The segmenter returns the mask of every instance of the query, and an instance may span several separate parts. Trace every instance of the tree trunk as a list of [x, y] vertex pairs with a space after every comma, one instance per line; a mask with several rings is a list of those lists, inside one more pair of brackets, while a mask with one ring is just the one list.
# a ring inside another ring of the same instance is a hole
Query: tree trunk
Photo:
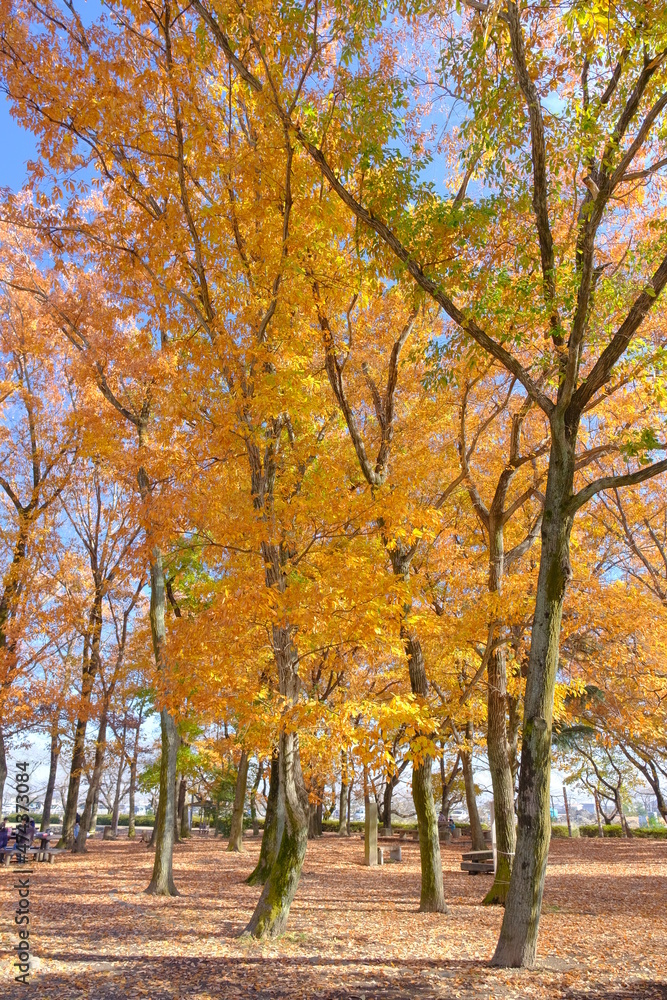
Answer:
[[[155, 895], [178, 895], [173, 878], [174, 821], [175, 803], [174, 795], [177, 764], [177, 756], [180, 740], [175, 720], [165, 707], [160, 712], [162, 749], [160, 775], [160, 790], [155, 835], [156, 852], [152, 877], [146, 892]], [[158, 670], [164, 667], [165, 619], [165, 585], [161, 552], [156, 548], [151, 565], [151, 594], [150, 617], [155, 659]]]
[[[437, 814], [433, 794], [432, 773], [432, 758], [427, 754], [416, 767], [413, 762], [412, 793], [418, 821], [422, 880], [420, 902], [420, 912], [447, 912], [444, 893]], [[401, 624], [401, 634], [407, 658], [412, 693], [423, 700], [429, 695], [423, 653], [418, 637], [409, 629], [406, 619], [412, 607], [409, 601], [404, 608], [404, 618]], [[398, 545], [389, 552], [394, 574], [402, 578], [409, 588], [410, 566], [410, 557]]]
[[432, 782], [432, 758], [426, 754], [418, 766], [413, 765], [412, 794], [418, 821], [421, 864], [421, 883], [420, 912], [434, 912], [447, 913], [448, 909], [445, 903], [437, 817], [434, 800]]
[[602, 838], [604, 837], [604, 831], [602, 822], [598, 791], [594, 791], [594, 802], [595, 806], [598, 829], [598, 836]]
[[235, 792], [235, 797], [232, 815], [230, 835], [227, 850], [237, 852], [243, 851], [243, 824], [249, 760], [247, 752], [243, 750], [240, 757]]
[[626, 819], [622, 804], [621, 793], [620, 787], [615, 789], [615, 804], [619, 817], [621, 826], [625, 837], [631, 839], [633, 835]]
[[152, 877], [146, 892], [155, 895], [178, 895], [173, 878], [174, 817], [175, 805], [175, 780], [177, 764], [177, 754], [180, 743], [180, 739], [174, 719], [164, 708], [160, 713], [162, 751], [160, 773], [160, 792], [153, 841], [156, 847], [156, 853]]
[[[51, 741], [49, 773], [44, 802], [40, 827], [41, 832], [45, 832], [49, 828], [50, 824], [53, 796], [57, 773], [57, 769], [60, 751], [59, 738], [59, 719], [57, 714], [51, 726]], [[0, 779], [2, 776], [2, 750], [0, 750]], [[0, 747], [2, 743], [2, 739], [0, 735]]]
[[135, 801], [137, 781], [138, 761], [140, 742], [140, 733], [144, 706], [143, 702], [140, 702], [136, 736], [130, 768], [129, 803], [129, 814], [128, 839], [135, 839], [136, 835], [135, 824]]
[[180, 787], [180, 783], [178, 775], [175, 780], [174, 797], [175, 806], [174, 811], [174, 843], [177, 844], [180, 840], [180, 826], [179, 809]]
[[[439, 837], [438, 820], [433, 794], [432, 773], [432, 757], [426, 754], [417, 765], [413, 763], [412, 794], [418, 821], [421, 867], [421, 881], [420, 912], [448, 912], [445, 902]], [[412, 692], [419, 697], [425, 698], [427, 694], [427, 683], [423, 656], [420, 644], [416, 637], [404, 630], [404, 635]]]
[[572, 838], [572, 830], [570, 817], [569, 806], [567, 795], [566, 787], [567, 786], [563, 785], [563, 789], [564, 805], [565, 809], [568, 832], [568, 837]]
[[256, 867], [246, 881], [249, 885], [261, 884], [265, 883], [278, 854], [282, 838], [284, 826], [284, 805], [280, 792], [279, 767], [279, 750], [274, 750], [272, 755], [271, 762], [269, 788], [259, 860]]
[[492, 781], [495, 814], [497, 861], [494, 882], [483, 900], [484, 905], [505, 904], [508, 891], [516, 841], [514, 801], [514, 786], [506, 721], [506, 666], [504, 649], [500, 648], [491, 654], [488, 663], [488, 723], [487, 742], [489, 765]]
[[[323, 800], [321, 796], [316, 806], [315, 817], [315, 836], [319, 838], [323, 835]], [[324, 790], [322, 788], [322, 796]]]
[[178, 793], [177, 808], [177, 822], [179, 834], [179, 840], [187, 835], [187, 816], [184, 823], [184, 818], [186, 811], [185, 801], [186, 799], [187, 783], [185, 777], [182, 775], [180, 780]]
[[346, 830], [346, 834], [349, 838], [351, 831], [351, 816], [352, 794], [354, 783], [354, 777], [347, 787]]
[[317, 835], [316, 828], [316, 805], [309, 801], [307, 815], [308, 813], [308, 839], [315, 839]]
[[8, 772], [6, 757], [6, 751], [3, 727], [0, 725], [0, 811], [4, 815], [3, 809], [4, 793], [4, 789]]
[[96, 745], [93, 771], [89, 785], [84, 809], [77, 838], [73, 845], [73, 853], [87, 853], [87, 840], [91, 825], [95, 801], [98, 794], [103, 769], [106, 746], [107, 718], [107, 707], [105, 703], [102, 708]]
[[263, 763], [258, 758], [257, 765], [257, 772], [252, 787], [250, 797], [250, 806], [253, 835], [256, 838], [259, 834], [259, 823], [257, 815], [257, 794], [260, 782], [263, 772]]
[[191, 834], [189, 822], [189, 808], [186, 802], [184, 805], [181, 815], [181, 823], [180, 834], [181, 840], [187, 839]]
[[564, 595], [571, 574], [569, 544], [573, 515], [566, 505], [572, 494], [576, 427], [566, 427], [559, 410], [551, 418], [552, 440], [541, 533], [542, 541], [524, 704], [524, 718], [518, 800], [518, 829], [515, 858], [500, 936], [492, 962], [496, 966], [516, 967], [531, 966], [536, 956], [538, 930], [550, 837], [550, 777], [553, 706]]
[[446, 773], [444, 756], [441, 756], [439, 761], [441, 777], [441, 812], [446, 823], [449, 821], [449, 814], [452, 803], [452, 794], [453, 786], [459, 772], [461, 765], [461, 755], [459, 751], [450, 775], [447, 777]]
[[387, 779], [383, 795], [382, 819], [384, 832], [389, 836], [392, 834], [392, 802], [394, 786], [393, 777]]
[[119, 763], [113, 804], [111, 828], [113, 837], [117, 837], [120, 808], [122, 782], [122, 778], [125, 768], [126, 761], [125, 758], [125, 753], [127, 722], [127, 718], [125, 718], [120, 748]]
[[80, 783], [85, 761], [85, 738], [92, 692], [99, 664], [99, 646], [102, 623], [102, 603], [103, 597], [101, 587], [97, 587], [90, 619], [91, 634], [85, 635], [82, 664], [82, 682], [80, 708], [76, 724], [67, 797], [63, 817], [62, 830], [58, 846], [72, 848], [74, 839], [74, 828], [78, 806]]
[[339, 801], [339, 828], [338, 832], [339, 836], [348, 836], [347, 822], [348, 794], [348, 785], [343, 781], [341, 787]]
[[[279, 783], [284, 803], [285, 823], [279, 850], [255, 910], [246, 930], [256, 938], [275, 938], [283, 932], [286, 926], [291, 904], [297, 889], [307, 845], [308, 825], [308, 797], [303, 778], [299, 755], [298, 734], [284, 730], [280, 734], [279, 755]], [[298, 696], [298, 661], [295, 647], [292, 642], [290, 627], [273, 627], [273, 644], [279, 678], [279, 690], [289, 706], [295, 704]]]
[[137, 766], [136, 761], [133, 759], [130, 766], [130, 774], [128, 812], [128, 840], [132, 840], [136, 838], [136, 824], [135, 811], [136, 807], [135, 802]]
[[93, 803], [89, 832], [92, 835], [94, 835], [96, 828], [99, 809], [99, 803], [100, 791], [98, 786]]
[[[466, 802], [470, 826], [472, 845], [472, 850], [484, 850], [486, 846], [478, 811], [474, 785], [474, 774], [472, 760], [472, 749], [461, 749], [461, 760], [466, 798]], [[469, 721], [466, 725], [466, 739], [470, 747], [472, 747], [472, 725]]]
[[647, 752], [639, 750], [633, 746], [631, 755], [625, 746], [621, 743], [621, 749], [629, 761], [643, 774], [653, 791], [656, 798], [657, 807], [664, 821], [667, 823], [667, 803], [661, 789], [659, 775], [655, 764]]

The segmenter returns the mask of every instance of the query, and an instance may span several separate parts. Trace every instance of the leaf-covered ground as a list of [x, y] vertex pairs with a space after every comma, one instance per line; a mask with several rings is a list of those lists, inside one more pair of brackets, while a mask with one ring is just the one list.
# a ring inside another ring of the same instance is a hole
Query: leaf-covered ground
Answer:
[[442, 847], [448, 915], [419, 914], [419, 846], [403, 845], [403, 862], [370, 869], [363, 867], [363, 842], [356, 836], [347, 841], [331, 835], [310, 844], [287, 935], [268, 946], [240, 937], [260, 891], [242, 882], [254, 865], [260, 844], [250, 836], [243, 855], [227, 854], [225, 841], [195, 838], [176, 848], [175, 869], [180, 898], [167, 900], [145, 896], [153, 855], [142, 844], [93, 842], [86, 857], [61, 855], [55, 865], [37, 864], [31, 879], [31, 945], [36, 957], [29, 990], [12, 982], [11, 951], [17, 940], [13, 926], [15, 868], [0, 868], [3, 958], [0, 997], [36, 996], [41, 1000], [123, 1000], [127, 997], [148, 997], [152, 1000], [278, 1000], [299, 998], [377, 1000], [444, 998], [545, 998], [562, 1000], [655, 1000], [667, 998], [667, 842], [552, 841], [545, 892], [538, 963], [534, 970], [497, 970], [489, 967], [502, 911], [478, 905], [489, 877], [472, 877], [459, 872], [460, 848]]

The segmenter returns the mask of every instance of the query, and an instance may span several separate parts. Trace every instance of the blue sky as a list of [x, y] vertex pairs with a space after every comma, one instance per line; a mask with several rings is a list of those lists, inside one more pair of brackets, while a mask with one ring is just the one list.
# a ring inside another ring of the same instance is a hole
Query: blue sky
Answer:
[[3, 94], [0, 98], [0, 187], [8, 187], [14, 191], [20, 189], [26, 178], [26, 162], [35, 157], [35, 143], [32, 135], [20, 127], [10, 114], [10, 106], [8, 100]]

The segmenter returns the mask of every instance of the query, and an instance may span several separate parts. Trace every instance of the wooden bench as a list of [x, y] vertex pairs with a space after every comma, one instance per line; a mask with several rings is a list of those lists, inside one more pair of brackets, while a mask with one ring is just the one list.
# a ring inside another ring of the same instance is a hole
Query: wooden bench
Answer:
[[472, 875], [483, 874], [494, 874], [493, 850], [484, 850], [482, 851], [471, 851], [462, 853], [461, 870], [467, 872]]
[[36, 859], [50, 863], [54, 863], [57, 856], [58, 855], [67, 851], [67, 848], [55, 848], [47, 847], [41, 851], [41, 858]]

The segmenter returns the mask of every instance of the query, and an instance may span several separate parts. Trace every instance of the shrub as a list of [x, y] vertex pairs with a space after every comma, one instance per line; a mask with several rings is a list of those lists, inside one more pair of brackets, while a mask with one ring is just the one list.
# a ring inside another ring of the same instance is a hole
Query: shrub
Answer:
[[667, 828], [663, 827], [651, 827], [647, 828], [640, 828], [632, 831], [634, 837], [637, 837], [641, 839], [662, 839], [667, 840]]
[[[623, 830], [620, 824], [603, 824], [604, 837], [620, 838], [624, 836]], [[597, 824], [591, 824], [589, 825], [583, 825], [579, 827], [580, 835], [584, 837], [594, 838], [599, 836], [599, 833]]]
[[[4, 814], [2, 818], [5, 818], [9, 824], [14, 824], [18, 822], [16, 812]], [[37, 828], [41, 824], [42, 818], [42, 814], [34, 812], [29, 813], [31, 819], [35, 821]], [[51, 824], [58, 823], [61, 821], [61, 817], [55, 814], [51, 814], [50, 821]]]
[[[154, 827], [157, 818], [153, 815], [135, 815], [135, 826], [140, 827]], [[102, 814], [97, 817], [96, 826], [110, 826], [112, 821], [112, 816], [108, 814]], [[119, 815], [119, 827], [129, 827], [129, 815]]]

